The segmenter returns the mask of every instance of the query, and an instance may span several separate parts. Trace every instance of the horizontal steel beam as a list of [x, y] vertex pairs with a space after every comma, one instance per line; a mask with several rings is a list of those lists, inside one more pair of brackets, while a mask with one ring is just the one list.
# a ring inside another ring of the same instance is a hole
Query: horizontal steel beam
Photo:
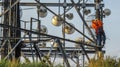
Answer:
[[[74, 47], [66, 47], [65, 50], [66, 54], [67, 53], [79, 52], [82, 53], [83, 51], [83, 50], [79, 48], [74, 48], [76, 47], [72, 48]], [[43, 53], [48, 53], [51, 48], [40, 48], [40, 51]], [[21, 48], [22, 52], [27, 53], [31, 53], [31, 50], [28, 48], [22, 48], [22, 50]], [[97, 52], [93, 49], [94, 50], [88, 49], [84, 51], [88, 52], [86, 53], [94, 53]], [[52, 49], [53, 54], [54, 53], [56, 52], [61, 53], [55, 49]], [[105, 53], [105, 50], [102, 50], [103, 53]], [[34, 52], [35, 52], [34, 48], [33, 51]]]
[[[61, 6], [62, 8], [63, 4], [64, 3], [41, 3], [47, 6], [54, 7]], [[20, 6], [38, 6], [38, 4], [36, 3], [26, 2], [22, 2], [21, 1]], [[93, 3], [86, 3], [86, 5], [85, 3], [86, 7], [94, 7], [96, 5]], [[71, 3], [67, 3], [67, 6], [75, 6]], [[84, 4], [80, 3], [81, 4], [79, 4], [78, 3], [74, 5], [81, 6]], [[104, 7], [104, 4], [100, 4], [101, 7]], [[2, 6], [2, 2], [0, 2], [0, 6]]]
[[[7, 39], [5, 38], [10, 39], [21, 39], [21, 37], [0, 37], [1, 40], [2, 38], [5, 39], [3, 38]], [[49, 39], [49, 37], [32, 37], [30, 38], [36, 39], [40, 38], [45, 39]], [[29, 39], [29, 37], [23, 37], [23, 39]]]
[[[79, 48], [76, 48], [76, 47], [65, 47], [65, 51], [66, 51], [66, 53], [73, 53], [73, 52], [79, 52], [82, 53], [82, 49]], [[22, 51], [25, 55], [32, 55], [31, 50], [30, 50], [30, 47], [22, 48]], [[42, 53], [48, 53], [51, 48], [51, 47], [44, 47], [44, 48], [43, 47], [39, 47], [40, 48], [40, 50]], [[85, 51], [90, 54], [92, 54], [96, 52], [94, 49], [88, 49], [87, 47]], [[56, 50], [56, 48], [54, 48], [52, 49], [52, 53], [55, 54], [56, 51], [58, 54], [62, 54], [59, 51]], [[102, 50], [103, 53], [105, 53], [105, 50]], [[35, 52], [35, 50], [33, 49], [33, 52]], [[35, 53], [34, 54], [35, 54]]]
[[[66, 56], [67, 54], [67, 58], [72, 58], [70, 57], [75, 58], [76, 56], [76, 54], [73, 55], [73, 53], [78, 53], [78, 52], [81, 53], [83, 52], [81, 50], [77, 51], [71, 50], [72, 51], [67, 51]], [[52, 51], [52, 54], [51, 52], [50, 57], [55, 57], [55, 55], [58, 57], [63, 57], [61, 52], [56, 51]], [[24, 50], [22, 51], [23, 55], [23, 56], [30, 57], [32, 57], [32, 55], [35, 56], [36, 56], [36, 55], [35, 51], [33, 54], [30, 52], [24, 52]], [[97, 52], [93, 50], [87, 50], [86, 52], [89, 54], [93, 54]], [[46, 55], [48, 55], [46, 54], [50, 51], [48, 50], [49, 51], [44, 51], [42, 49], [41, 53], [43, 51], [43, 55], [45, 55], [41, 57], [44, 57]], [[105, 53], [105, 50], [102, 50], [103, 53]], [[79, 52], [79, 51], [80, 51], [81, 52]], [[57, 53], [56, 54], [56, 52], [57, 52]]]
[[[80, 47], [65, 47], [65, 49], [76, 49], [80, 50], [82, 48]], [[52, 48], [50, 47], [40, 47], [39, 45], [39, 48], [45, 50], [45, 49], [50, 50]], [[21, 49], [27, 49], [32, 47], [28, 46], [24, 48]], [[91, 49], [86, 47], [85, 46], [86, 50], [87, 50]], [[53, 49], [56, 49], [58, 47], [53, 47]], [[94, 48], [90, 48], [93, 49], [94, 51]]]

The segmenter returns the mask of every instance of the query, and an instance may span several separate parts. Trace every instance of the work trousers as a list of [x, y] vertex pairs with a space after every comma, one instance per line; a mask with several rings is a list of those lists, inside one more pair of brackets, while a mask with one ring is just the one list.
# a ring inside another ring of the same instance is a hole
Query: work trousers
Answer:
[[98, 46], [104, 45], [106, 40], [106, 36], [104, 31], [103, 31], [99, 33], [98, 33], [96, 37], [97, 37], [97, 42]]

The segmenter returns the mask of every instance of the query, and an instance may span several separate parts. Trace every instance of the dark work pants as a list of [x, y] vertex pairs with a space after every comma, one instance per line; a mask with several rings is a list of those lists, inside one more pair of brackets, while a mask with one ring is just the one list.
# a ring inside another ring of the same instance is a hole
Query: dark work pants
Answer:
[[[106, 36], [104, 31], [103, 31], [97, 34], [97, 45], [99, 46], [103, 45], [104, 46], [106, 40]], [[98, 49], [101, 50], [101, 48]]]
[[106, 36], [104, 32], [97, 34], [97, 43], [99, 46], [104, 45], [106, 40]]

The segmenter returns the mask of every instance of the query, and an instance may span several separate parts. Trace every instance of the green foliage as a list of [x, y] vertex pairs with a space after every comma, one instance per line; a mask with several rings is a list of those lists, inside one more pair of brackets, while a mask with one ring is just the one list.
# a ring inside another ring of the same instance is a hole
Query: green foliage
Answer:
[[[40, 62], [30, 62], [30, 61], [27, 57], [23, 57], [25, 58], [25, 62], [24, 63], [20, 63], [20, 61], [19, 60], [15, 60], [15, 59], [11, 61], [9, 60], [5, 61], [1, 60], [0, 63], [0, 67], [53, 67], [53, 66], [54, 65], [50, 62], [48, 57], [44, 57], [42, 61]], [[64, 67], [59, 64], [55, 66], [54, 67]]]
[[1, 61], [0, 63], [0, 67], [52, 67], [47, 64], [43, 62], [34, 63], [28, 62], [30, 63], [26, 62], [28, 63], [20, 63], [17, 61]]
[[42, 62], [38, 62], [40, 63], [25, 63], [21, 64], [21, 67], [50, 67], [48, 65]]
[[[98, 59], [94, 58], [90, 59], [90, 61], [87, 65], [87, 67], [120, 67], [120, 58], [117, 59], [113, 57], [107, 56], [106, 58], [100, 57], [102, 58], [96, 58]], [[34, 63], [33, 61], [33, 63], [28, 60], [26, 62], [22, 63], [18, 62], [20, 61], [13, 60], [11, 61], [0, 61], [0, 67], [53, 67], [53, 66], [55, 64], [51, 65], [49, 65], [51, 64], [47, 62], [49, 61], [44, 62], [46, 61], [38, 62]], [[64, 67], [60, 64], [58, 64], [54, 66], [55, 67]]]
[[88, 64], [88, 67], [120, 67], [120, 59], [116, 60], [118, 59], [108, 56], [104, 59], [99, 59], [101, 58], [98, 59], [92, 58]]

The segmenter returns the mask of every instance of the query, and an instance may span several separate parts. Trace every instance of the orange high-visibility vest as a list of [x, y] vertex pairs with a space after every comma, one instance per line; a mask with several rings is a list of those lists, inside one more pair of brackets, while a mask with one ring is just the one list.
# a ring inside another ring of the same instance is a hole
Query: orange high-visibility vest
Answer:
[[98, 25], [99, 29], [101, 27], [103, 27], [103, 22], [101, 20], [97, 20]]
[[103, 27], [103, 24], [101, 20], [95, 19], [97, 20], [92, 20], [92, 25], [91, 25], [93, 29], [95, 29], [96, 34], [98, 34], [98, 30]]

